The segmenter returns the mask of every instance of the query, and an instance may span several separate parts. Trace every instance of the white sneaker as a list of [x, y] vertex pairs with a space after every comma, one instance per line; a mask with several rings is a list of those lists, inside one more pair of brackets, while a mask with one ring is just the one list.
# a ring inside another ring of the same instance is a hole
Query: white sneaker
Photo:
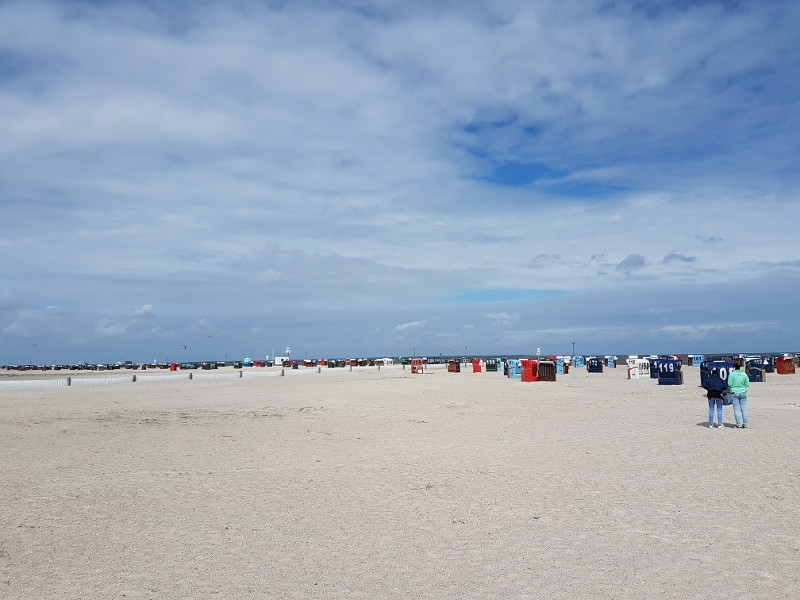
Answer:
[[718, 424], [717, 427], [719, 429], [723, 429], [723, 425], [722, 424]]
[[708, 428], [713, 428], [713, 423], [709, 423]]

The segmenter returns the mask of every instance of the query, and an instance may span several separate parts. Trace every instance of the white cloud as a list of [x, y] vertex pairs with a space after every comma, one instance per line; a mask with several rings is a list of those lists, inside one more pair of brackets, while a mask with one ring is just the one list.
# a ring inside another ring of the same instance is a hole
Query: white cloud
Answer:
[[703, 341], [716, 339], [723, 335], [744, 335], [757, 333], [774, 327], [777, 323], [766, 321], [760, 322], [747, 322], [730, 324], [724, 323], [680, 325], [671, 325], [657, 328], [653, 332], [658, 335], [662, 335], [681, 340]]
[[207, 333], [211, 327], [209, 321], [205, 318], [199, 318], [194, 321], [190, 328], [192, 330], [190, 331]]
[[[316, 354], [407, 353], [409, 331], [431, 345], [464, 336], [463, 323], [472, 323], [470, 347], [527, 343], [515, 330], [546, 312], [553, 345], [572, 329], [575, 315], [587, 315], [586, 329], [613, 339], [653, 344], [653, 338], [616, 327], [592, 329], [598, 306], [627, 302], [643, 290], [657, 294], [666, 320], [701, 326], [718, 310], [737, 322], [762, 302], [753, 295], [748, 306], [715, 292], [732, 279], [771, 298], [785, 338], [800, 332], [789, 316], [800, 285], [786, 261], [800, 216], [800, 180], [794, 159], [800, 124], [795, 97], [797, 3], [662, 5], [648, 12], [631, 4], [536, 2], [405, 3], [375, 7], [380, 19], [346, 5], [201, 2], [175, 8], [143, 2], [71, 4], [15, 1], [0, 3], [0, 38], [13, 61], [0, 72], [0, 205], [3, 211], [0, 331], [15, 341], [52, 336], [52, 347], [105, 350], [108, 335], [150, 357], [154, 346], [204, 342], [213, 324], [217, 347], [243, 353], [273, 335], [277, 346], [295, 339]], [[533, 289], [558, 291], [562, 300], [472, 304], [450, 300], [454, 290]], [[714, 295], [695, 315], [674, 314], [687, 288]], [[0, 362], [14, 362], [12, 344], [0, 342]], [[626, 318], [649, 327], [645, 302], [640, 313]], [[500, 180], [517, 169], [525, 185]], [[731, 229], [731, 214], [742, 219], [742, 230]], [[769, 344], [751, 332], [746, 338], [762, 347]], [[764, 278], [783, 263], [782, 278]], [[753, 266], [743, 270], [731, 251]]]
[[519, 312], [512, 315], [502, 312], [499, 313], [488, 313], [483, 315], [483, 318], [490, 320], [497, 321], [507, 321], [518, 320], [520, 317]]
[[117, 322], [110, 321], [109, 319], [104, 318], [97, 321], [94, 330], [96, 335], [100, 337], [117, 337], [125, 335], [127, 332], [127, 325]]
[[146, 317], [154, 315], [154, 307], [151, 303], [142, 305], [134, 311], [134, 316], [139, 317]]
[[403, 331], [418, 328], [426, 324], [426, 321], [414, 321], [412, 322], [397, 324], [394, 328], [395, 331]]

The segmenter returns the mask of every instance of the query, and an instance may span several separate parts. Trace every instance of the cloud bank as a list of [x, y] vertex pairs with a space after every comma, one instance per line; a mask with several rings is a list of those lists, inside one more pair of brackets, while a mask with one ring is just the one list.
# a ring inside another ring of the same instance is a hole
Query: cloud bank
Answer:
[[791, 349], [800, 332], [792, 315], [800, 281], [795, 228], [800, 219], [797, 154], [800, 8], [793, 2], [740, 4], [725, 2], [515, 2], [277, 2], [11, 1], [0, 4], [0, 253], [0, 363], [145, 360], [183, 354], [192, 359], [259, 356], [287, 346], [313, 356], [438, 354], [463, 345], [476, 353], [570, 352], [616, 353]]

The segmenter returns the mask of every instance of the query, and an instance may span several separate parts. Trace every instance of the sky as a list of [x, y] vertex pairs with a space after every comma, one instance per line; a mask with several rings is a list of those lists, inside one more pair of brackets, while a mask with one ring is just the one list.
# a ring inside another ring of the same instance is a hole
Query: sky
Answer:
[[296, 358], [521, 354], [620, 354], [800, 351], [800, 37], [800, 2], [780, 1], [405, 0], [280, 1], [254, 0], [0, 0], [0, 364], [81, 362], [229, 360], [286, 354]]

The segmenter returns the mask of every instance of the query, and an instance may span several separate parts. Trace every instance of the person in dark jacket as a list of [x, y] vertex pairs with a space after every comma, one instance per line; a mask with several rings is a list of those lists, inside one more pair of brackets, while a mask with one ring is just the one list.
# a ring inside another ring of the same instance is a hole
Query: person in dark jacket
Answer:
[[705, 387], [707, 391], [707, 395], [709, 411], [709, 428], [713, 428], [715, 407], [717, 414], [717, 429], [723, 428], [723, 397], [728, 389], [728, 385], [723, 379], [719, 377], [718, 369], [712, 369], [711, 373], [707, 379]]

